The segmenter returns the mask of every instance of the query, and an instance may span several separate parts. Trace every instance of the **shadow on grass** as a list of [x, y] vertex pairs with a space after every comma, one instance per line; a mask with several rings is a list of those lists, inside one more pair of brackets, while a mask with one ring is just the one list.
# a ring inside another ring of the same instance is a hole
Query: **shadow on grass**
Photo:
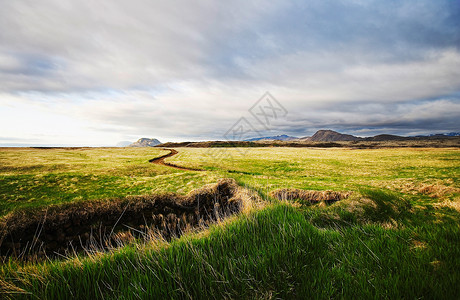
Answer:
[[405, 218], [409, 216], [412, 206], [410, 202], [398, 196], [397, 194], [387, 191], [372, 189], [366, 189], [361, 191], [361, 194], [366, 197], [372, 201], [373, 205], [368, 205], [364, 206], [364, 212], [366, 216], [370, 221], [377, 222], [386, 222], [392, 220], [400, 220]]

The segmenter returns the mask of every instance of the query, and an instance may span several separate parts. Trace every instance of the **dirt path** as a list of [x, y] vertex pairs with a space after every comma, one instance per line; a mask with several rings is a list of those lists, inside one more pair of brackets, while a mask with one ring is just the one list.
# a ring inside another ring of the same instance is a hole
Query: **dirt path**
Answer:
[[170, 163], [164, 161], [166, 158], [171, 157], [177, 154], [178, 152], [177, 150], [164, 148], [161, 150], [166, 150], [170, 151], [170, 153], [153, 159], [149, 160], [149, 162], [156, 164], [162, 165], [178, 169], [182, 170], [195, 171], [204, 171], [201, 169], [191, 168], [179, 166], [174, 164]]

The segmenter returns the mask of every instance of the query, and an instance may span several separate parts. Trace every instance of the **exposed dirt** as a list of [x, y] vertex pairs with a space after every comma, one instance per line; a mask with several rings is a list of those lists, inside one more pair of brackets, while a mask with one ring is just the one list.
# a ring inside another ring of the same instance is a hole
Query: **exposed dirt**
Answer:
[[119, 246], [125, 242], [139, 238], [144, 238], [148, 235], [160, 234], [167, 239], [180, 235], [188, 230], [201, 226], [205, 226], [218, 219], [240, 211], [244, 205], [241, 189], [233, 179], [221, 179], [215, 184], [209, 185], [191, 192], [185, 196], [172, 193], [156, 195], [140, 196], [133, 196], [120, 199], [89, 201], [49, 207], [42, 210], [14, 212], [0, 219], [0, 256], [7, 257], [11, 256], [26, 259], [62, 254], [67, 253], [69, 249], [76, 252], [91, 249], [107, 250]]
[[311, 204], [322, 202], [329, 204], [345, 199], [351, 194], [350, 192], [326, 191], [305, 190], [291, 188], [287, 189], [281, 189], [270, 192], [270, 196], [271, 196], [279, 200], [300, 200], [308, 202]]
[[163, 150], [167, 150], [171, 153], [149, 160], [149, 162], [157, 164], [163, 165], [174, 168], [182, 170], [199, 171], [204, 171], [200, 169], [199, 169], [184, 167], [180, 166], [170, 163], [163, 161], [167, 158], [175, 155], [179, 152], [173, 149], [168, 149], [164, 148]]

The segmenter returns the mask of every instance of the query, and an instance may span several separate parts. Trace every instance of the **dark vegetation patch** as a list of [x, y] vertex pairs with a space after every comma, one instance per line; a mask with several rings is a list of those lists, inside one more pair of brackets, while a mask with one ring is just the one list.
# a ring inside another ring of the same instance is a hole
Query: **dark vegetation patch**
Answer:
[[332, 142], [307, 142], [309, 143], [301, 142], [285, 142], [279, 141], [263, 142], [241, 141], [207, 141], [203, 142], [184, 142], [178, 143], [170, 142], [161, 144], [154, 147], [167, 147], [171, 148], [186, 147], [207, 148], [238, 147], [319, 147], [323, 148], [334, 147], [342, 147], [342, 145], [338, 143]]
[[247, 175], [262, 175], [262, 173], [258, 172], [251, 172], [236, 170], [227, 170], [228, 173], [244, 174]]
[[[340, 206], [330, 207], [330, 209], [309, 210], [311, 224], [321, 228], [341, 228], [351, 226], [362, 226], [372, 224], [378, 224], [386, 228], [394, 228], [405, 224], [414, 223], [413, 219], [416, 215], [413, 207], [409, 200], [405, 199], [396, 193], [387, 190], [369, 189], [362, 189], [359, 194], [354, 194], [354, 197], [350, 197], [349, 201]], [[435, 218], [430, 220], [434, 222]]]
[[164, 143], [154, 147], [168, 147], [172, 148], [187, 147], [205, 148], [218, 147], [304, 147], [323, 148], [340, 147], [360, 149], [385, 148], [431, 148], [460, 147], [460, 137], [445, 137], [443, 138], [414, 138], [386, 139], [378, 138], [374, 140], [340, 141], [330, 142], [304, 141], [227, 141], [212, 141], [196, 142]]
[[344, 192], [325, 190], [327, 191], [304, 190], [292, 188], [287, 189], [279, 189], [271, 192], [270, 196], [278, 200], [299, 200], [303, 203], [309, 204], [313, 204], [321, 202], [329, 203], [333, 203], [347, 198], [351, 193], [349, 192]]
[[372, 189], [371, 189], [361, 191], [362, 194], [372, 201], [373, 205], [364, 206], [364, 211], [365, 215], [370, 221], [377, 222], [384, 222], [394, 220], [399, 220], [403, 219], [408, 216], [412, 207], [411, 203], [399, 196], [392, 192]]
[[13, 212], [0, 219], [0, 255], [6, 257], [10, 256], [24, 258], [47, 256], [53, 256], [57, 254], [66, 254], [69, 250], [78, 251], [98, 248], [98, 250], [110, 249], [119, 246], [128, 241], [144, 237], [148, 234], [157, 234], [167, 239], [178, 236], [189, 229], [199, 226], [204, 226], [220, 218], [239, 211], [242, 206], [242, 200], [239, 195], [239, 187], [233, 179], [224, 179], [216, 183], [191, 192], [185, 196], [172, 193], [142, 196], [133, 196], [117, 199], [80, 202], [62, 205], [51, 206], [47, 209], [36, 210], [24, 210]]

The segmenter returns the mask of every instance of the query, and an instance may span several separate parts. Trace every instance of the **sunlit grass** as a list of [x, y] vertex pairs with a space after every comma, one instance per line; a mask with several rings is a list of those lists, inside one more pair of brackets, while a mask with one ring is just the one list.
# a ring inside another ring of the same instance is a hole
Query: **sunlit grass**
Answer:
[[[257, 191], [268, 201], [263, 208], [255, 208], [194, 234], [187, 234], [171, 242], [157, 241], [130, 245], [110, 253], [76, 257], [68, 260], [27, 263], [11, 259], [0, 266], [0, 287], [7, 297], [46, 298], [52, 299], [73, 298], [111, 299], [116, 298], [251, 298], [301, 298], [398, 299], [402, 298], [455, 299], [460, 298], [460, 216], [459, 205], [460, 151], [456, 149], [376, 149], [370, 150], [279, 148], [226, 149], [228, 157], [221, 160], [206, 155], [210, 149], [178, 148], [179, 154], [167, 160], [176, 164], [207, 170], [203, 172], [190, 172], [144, 163], [149, 159], [162, 154], [159, 149], [86, 149], [85, 158], [64, 149], [55, 159], [35, 149], [30, 152], [0, 154], [5, 165], [1, 172], [4, 183], [17, 187], [3, 193], [4, 197], [24, 197], [5, 209], [21, 208], [30, 196], [41, 195], [51, 200], [41, 204], [56, 203], [74, 188], [81, 201], [118, 194], [145, 193], [171, 190], [183, 193], [221, 177], [234, 177], [241, 185]], [[351, 191], [351, 197], [331, 205], [312, 205], [298, 201], [281, 201], [267, 198], [270, 192], [279, 188], [290, 188]], [[38, 158], [16, 164], [10, 161], [14, 156], [19, 161], [24, 153]], [[21, 178], [21, 176], [40, 177], [37, 184]], [[53, 179], [59, 182], [63, 191], [54, 191]]]
[[103, 149], [78, 149], [74, 150], [56, 149], [22, 149], [0, 150], [0, 216], [12, 210], [24, 208], [42, 207], [51, 204], [56, 204], [94, 199], [120, 197], [158, 192], [178, 192], [183, 194], [212, 181], [216, 177], [204, 173], [184, 171], [150, 163], [149, 160], [168, 153], [168, 151], [154, 148], [121, 148]]
[[[211, 151], [205, 148], [190, 149], [186, 148], [178, 148], [180, 154], [168, 160], [178, 164], [211, 170], [225, 177], [232, 177], [242, 183], [250, 185], [262, 192], [280, 188], [322, 189], [343, 190], [353, 190], [372, 187], [389, 189], [401, 192], [407, 192], [409, 188], [415, 189], [422, 188], [422, 185], [436, 184], [440, 189], [444, 188], [444, 196], [454, 196], [459, 194], [460, 163], [460, 151], [453, 149], [350, 149], [337, 148], [335, 149], [297, 148], [228, 148]], [[208, 154], [217, 151], [222, 151], [224, 159], [220, 159]]]

